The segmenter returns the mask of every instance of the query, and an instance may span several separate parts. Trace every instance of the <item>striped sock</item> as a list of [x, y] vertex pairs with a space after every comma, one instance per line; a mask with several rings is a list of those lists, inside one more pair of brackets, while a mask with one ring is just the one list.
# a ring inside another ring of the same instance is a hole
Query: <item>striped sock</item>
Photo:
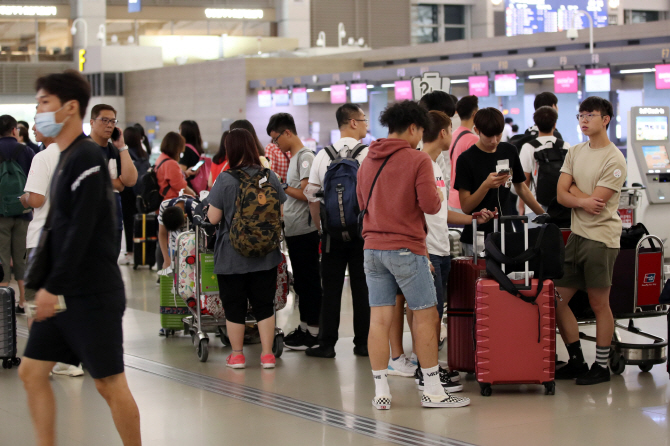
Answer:
[[607, 367], [607, 363], [609, 356], [610, 350], [610, 346], [596, 346], [596, 363], [602, 367]]

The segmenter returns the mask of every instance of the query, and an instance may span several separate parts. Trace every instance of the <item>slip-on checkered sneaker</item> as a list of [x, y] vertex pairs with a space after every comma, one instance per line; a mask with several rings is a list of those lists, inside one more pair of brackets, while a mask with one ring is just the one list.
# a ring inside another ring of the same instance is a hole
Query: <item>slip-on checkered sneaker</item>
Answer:
[[448, 393], [445, 395], [429, 395], [424, 393], [421, 398], [421, 404], [423, 407], [442, 408], [451, 408], [464, 407], [470, 405], [470, 399], [466, 397], [460, 397], [452, 395]]
[[381, 410], [389, 410], [391, 407], [391, 396], [375, 396], [372, 400], [372, 404], [376, 409]]

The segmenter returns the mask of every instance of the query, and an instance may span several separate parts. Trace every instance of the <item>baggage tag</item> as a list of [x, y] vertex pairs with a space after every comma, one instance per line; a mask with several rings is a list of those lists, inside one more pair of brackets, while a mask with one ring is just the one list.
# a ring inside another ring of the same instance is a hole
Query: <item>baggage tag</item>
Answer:
[[[58, 295], [58, 302], [54, 306], [56, 313], [60, 313], [65, 311], [67, 309], [64, 297], [63, 295]], [[36, 315], [37, 305], [33, 303], [26, 303], [25, 310], [26, 316], [29, 318], [34, 318]]]

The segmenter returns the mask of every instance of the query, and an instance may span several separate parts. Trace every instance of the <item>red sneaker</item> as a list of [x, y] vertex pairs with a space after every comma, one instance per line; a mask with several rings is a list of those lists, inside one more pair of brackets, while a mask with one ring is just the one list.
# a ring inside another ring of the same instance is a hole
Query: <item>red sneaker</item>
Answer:
[[261, 367], [265, 369], [275, 368], [276, 363], [276, 359], [274, 355], [272, 354], [261, 355]]
[[245, 356], [242, 354], [231, 354], [227, 357], [226, 361], [226, 365], [231, 368], [236, 369], [242, 369], [246, 367]]

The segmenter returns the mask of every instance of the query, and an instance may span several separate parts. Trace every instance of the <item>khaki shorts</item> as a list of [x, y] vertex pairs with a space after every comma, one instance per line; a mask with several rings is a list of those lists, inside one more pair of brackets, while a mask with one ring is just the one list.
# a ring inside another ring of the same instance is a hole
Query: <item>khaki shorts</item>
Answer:
[[612, 281], [614, 265], [619, 253], [619, 249], [607, 247], [604, 243], [585, 238], [572, 233], [568, 240], [565, 251], [564, 274], [563, 278], [555, 281], [555, 286], [566, 288], [580, 289], [585, 291], [589, 288], [607, 288], [612, 286]]
[[[25, 271], [26, 259], [26, 246], [27, 232], [29, 221], [16, 217], [0, 217], [0, 259], [4, 273], [3, 283], [9, 283], [13, 272], [15, 280], [23, 280]], [[13, 268], [10, 267], [13, 260]]]

